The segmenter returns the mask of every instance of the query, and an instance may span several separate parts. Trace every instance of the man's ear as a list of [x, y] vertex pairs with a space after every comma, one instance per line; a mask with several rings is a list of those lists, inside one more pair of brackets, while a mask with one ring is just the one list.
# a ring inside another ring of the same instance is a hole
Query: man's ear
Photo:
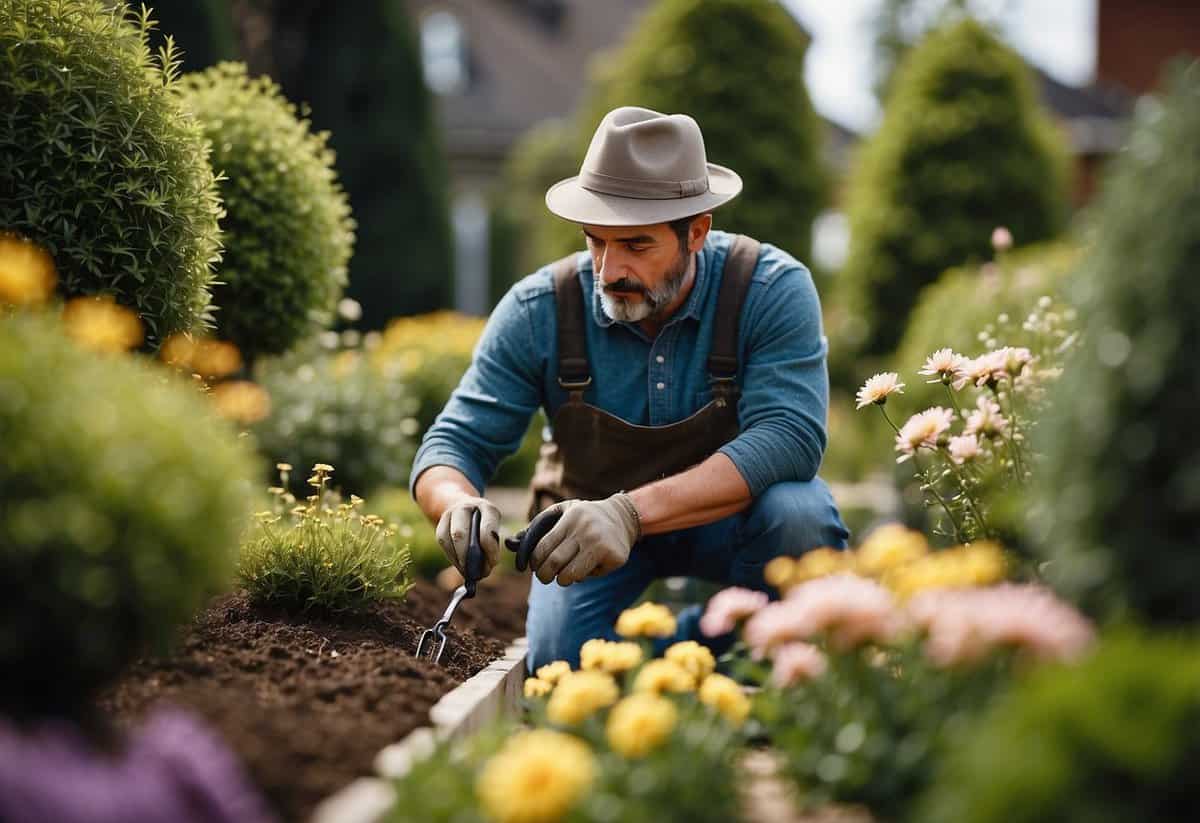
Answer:
[[695, 217], [692, 221], [689, 227], [688, 240], [688, 249], [689, 253], [694, 253], [700, 251], [703, 247], [706, 238], [712, 226], [712, 213], [705, 213]]

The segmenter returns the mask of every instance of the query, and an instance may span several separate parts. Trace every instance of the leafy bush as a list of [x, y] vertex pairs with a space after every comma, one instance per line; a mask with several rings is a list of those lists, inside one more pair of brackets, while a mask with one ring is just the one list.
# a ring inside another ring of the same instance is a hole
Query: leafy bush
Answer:
[[203, 398], [160, 367], [119, 356], [101, 356], [79, 349], [48, 319], [30, 314], [0, 320], [0, 520], [0, 667], [0, 712], [16, 714], [75, 710], [134, 656], [170, 639], [177, 625], [231, 579], [238, 536], [246, 521], [252, 459], [233, 431], [212, 414]]
[[[803, 261], [810, 257], [812, 223], [826, 201], [827, 179], [821, 163], [822, 125], [810, 102], [804, 81], [804, 63], [809, 40], [790, 13], [778, 3], [761, 0], [664, 0], [653, 5], [639, 20], [627, 40], [595, 75], [575, 123], [574, 162], [568, 174], [575, 174], [599, 122], [614, 107], [633, 104], [666, 113], [688, 113], [702, 129], [708, 160], [733, 169], [745, 182], [744, 194], [719, 210], [717, 220], [721, 229], [748, 234], [783, 247]], [[583, 248], [578, 226], [549, 216], [557, 225], [558, 251], [551, 258]]]
[[1047, 572], [1071, 594], [1084, 599], [1090, 609], [1114, 611], [1130, 608], [1151, 621], [1195, 621], [1200, 618], [1200, 564], [1196, 558], [1196, 537], [1200, 532], [1200, 434], [1195, 425], [1195, 397], [1200, 396], [1200, 377], [1193, 354], [1200, 348], [1200, 287], [1194, 276], [1200, 260], [1200, 161], [1195, 150], [1200, 134], [1200, 64], [1177, 68], [1162, 98], [1142, 105], [1128, 148], [1113, 165], [1090, 229], [1092, 244], [1072, 283], [1071, 295], [1084, 319], [1084, 344], [1072, 372], [1060, 384], [1056, 414], [1044, 428], [1048, 465], [1041, 491], [1047, 505], [1037, 523], [1042, 552], [1051, 562]]
[[212, 163], [224, 176], [220, 188], [227, 215], [222, 223], [225, 252], [219, 270], [221, 284], [214, 289], [218, 335], [234, 343], [247, 358], [285, 352], [302, 338], [330, 324], [334, 308], [345, 285], [354, 236], [348, 201], [336, 177], [333, 152], [327, 147], [328, 133], [314, 133], [269, 77], [250, 78], [241, 63], [223, 63], [200, 73], [185, 76], [180, 83], [188, 109], [196, 115], [213, 147]]
[[987, 258], [993, 228], [1005, 224], [1022, 244], [1040, 242], [1058, 233], [1066, 216], [1065, 151], [1047, 116], [1041, 111], [1022, 59], [976, 22], [968, 19], [933, 33], [910, 53], [900, 68], [879, 130], [862, 148], [848, 189], [851, 241], [847, 263], [837, 279], [837, 313], [830, 321], [831, 347], [847, 355], [885, 355], [897, 345], [919, 291], [951, 267]]
[[361, 513], [365, 501], [353, 495], [348, 504], [326, 489], [334, 467], [316, 463], [307, 484], [314, 490], [303, 505], [293, 506], [295, 499], [287, 490], [291, 471], [287, 464], [280, 464], [281, 486], [271, 489], [276, 498], [273, 510], [257, 513], [261, 532], [242, 544], [238, 565], [238, 577], [253, 601], [303, 612], [313, 608], [331, 613], [358, 609], [382, 599], [403, 597], [412, 586], [408, 573], [410, 555], [398, 539], [395, 525], [385, 525], [380, 516]]
[[219, 240], [220, 203], [202, 132], [179, 105], [174, 52], [168, 50], [153, 58], [146, 44], [151, 22], [147, 13], [132, 15], [125, 4], [88, 0], [0, 0], [0, 181], [0, 224], [49, 249], [58, 266], [60, 291], [67, 296], [104, 293], [137, 310], [148, 331], [148, 344], [156, 346], [172, 333], [192, 329], [206, 318]]
[[1156, 636], [1124, 629], [1103, 639], [1093, 656], [1076, 668], [1056, 668], [1038, 672], [1001, 699], [979, 723], [964, 731], [947, 757], [945, 770], [923, 803], [916, 818], [929, 823], [1017, 823], [1052, 820], [1064, 823], [1114, 823], [1137, 820], [1181, 821], [1193, 819], [1200, 797], [1193, 774], [1200, 753], [1200, 648], [1194, 638]]
[[433, 578], [450, 564], [437, 540], [434, 526], [420, 509], [405, 487], [388, 489], [374, 495], [368, 506], [369, 511], [396, 525], [399, 541], [408, 547], [414, 573], [425, 578]]
[[[297, 352], [295, 356], [261, 364], [261, 381], [271, 398], [271, 415], [252, 428], [261, 452], [273, 460], [301, 467], [326, 462], [339, 467], [333, 483], [344, 492], [366, 496], [379, 487], [406, 483], [416, 447], [418, 402], [396, 371], [369, 367], [362, 352], [353, 349], [332, 353]], [[295, 494], [304, 491], [299, 482], [291, 489]]]

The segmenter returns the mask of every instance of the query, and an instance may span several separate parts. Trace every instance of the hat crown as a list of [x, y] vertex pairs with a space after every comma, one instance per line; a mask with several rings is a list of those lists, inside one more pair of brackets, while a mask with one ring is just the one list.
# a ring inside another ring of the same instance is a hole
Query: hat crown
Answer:
[[682, 114], [667, 115], [644, 108], [627, 106], [614, 109], [602, 120], [593, 137], [581, 167], [580, 183], [588, 189], [610, 194], [654, 199], [668, 197], [687, 197], [702, 193], [708, 189], [707, 161], [703, 138], [698, 124], [692, 117]]

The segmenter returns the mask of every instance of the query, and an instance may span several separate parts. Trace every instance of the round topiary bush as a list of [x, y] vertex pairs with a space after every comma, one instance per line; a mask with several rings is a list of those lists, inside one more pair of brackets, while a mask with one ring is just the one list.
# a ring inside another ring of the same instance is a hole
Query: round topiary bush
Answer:
[[0, 321], [0, 513], [0, 713], [20, 716], [80, 711], [92, 693], [138, 653], [169, 640], [178, 624], [231, 579], [239, 534], [246, 527], [252, 464], [249, 452], [196, 391], [154, 365], [121, 355], [99, 355], [77, 348], [55, 323], [40, 316], [19, 314]]
[[1197, 537], [1200, 533], [1200, 431], [1195, 422], [1200, 379], [1194, 356], [1200, 345], [1200, 163], [1200, 62], [1177, 70], [1162, 99], [1142, 103], [1127, 148], [1112, 165], [1090, 229], [1091, 243], [1071, 282], [1069, 292], [1083, 319], [1082, 342], [1072, 367], [1059, 384], [1054, 415], [1041, 430], [1047, 464], [1038, 496], [1044, 501], [1035, 520], [1049, 574], [1057, 584], [1100, 614], [1131, 610], [1147, 621], [1193, 623], [1200, 619], [1200, 563], [1197, 559]]
[[1041, 242], [1054, 236], [1065, 225], [1067, 156], [1063, 141], [1038, 103], [1028, 69], [1018, 55], [978, 22], [968, 19], [933, 32], [909, 53], [897, 72], [880, 128], [861, 149], [848, 187], [847, 202], [851, 239], [847, 263], [837, 278], [836, 305], [839, 322], [831, 324], [831, 349], [842, 350], [842, 358], [888, 354], [898, 343], [920, 290], [952, 267], [988, 259], [993, 228], [1007, 225], [1020, 244]]
[[132, 14], [125, 4], [90, 0], [0, 0], [0, 224], [47, 248], [55, 259], [64, 296], [105, 293], [137, 311], [147, 331], [147, 343], [154, 348], [171, 333], [192, 329], [205, 319], [213, 265], [219, 250], [218, 218], [221, 212], [214, 176], [200, 128], [179, 106], [173, 54], [169, 50], [154, 58], [146, 44], [152, 23], [146, 13]]
[[293, 356], [266, 364], [261, 370], [262, 383], [271, 397], [271, 414], [252, 428], [261, 452], [274, 461], [292, 465], [293, 493], [300, 498], [311, 492], [305, 484], [307, 468], [322, 462], [336, 467], [329, 483], [346, 495], [353, 493], [369, 499], [376, 488], [406, 484], [416, 446], [418, 400], [394, 368], [374, 369], [355, 349], [303, 358]]
[[347, 281], [347, 267], [355, 238], [348, 200], [337, 179], [327, 132], [314, 133], [269, 77], [250, 78], [241, 63], [222, 63], [205, 71], [184, 76], [181, 85], [187, 107], [196, 115], [213, 147], [212, 165], [225, 176], [219, 185], [226, 212], [222, 225], [225, 250], [213, 292], [218, 336], [232, 342], [250, 359], [262, 354], [280, 354], [317, 329], [328, 325]]

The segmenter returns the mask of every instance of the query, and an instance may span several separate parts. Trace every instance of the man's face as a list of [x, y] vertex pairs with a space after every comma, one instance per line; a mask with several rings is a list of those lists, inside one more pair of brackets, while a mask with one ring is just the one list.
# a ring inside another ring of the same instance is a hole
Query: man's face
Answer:
[[678, 297], [687, 280], [690, 253], [666, 223], [645, 226], [623, 227], [582, 226], [593, 262], [595, 288], [606, 314], [617, 321], [638, 322], [658, 315]]

